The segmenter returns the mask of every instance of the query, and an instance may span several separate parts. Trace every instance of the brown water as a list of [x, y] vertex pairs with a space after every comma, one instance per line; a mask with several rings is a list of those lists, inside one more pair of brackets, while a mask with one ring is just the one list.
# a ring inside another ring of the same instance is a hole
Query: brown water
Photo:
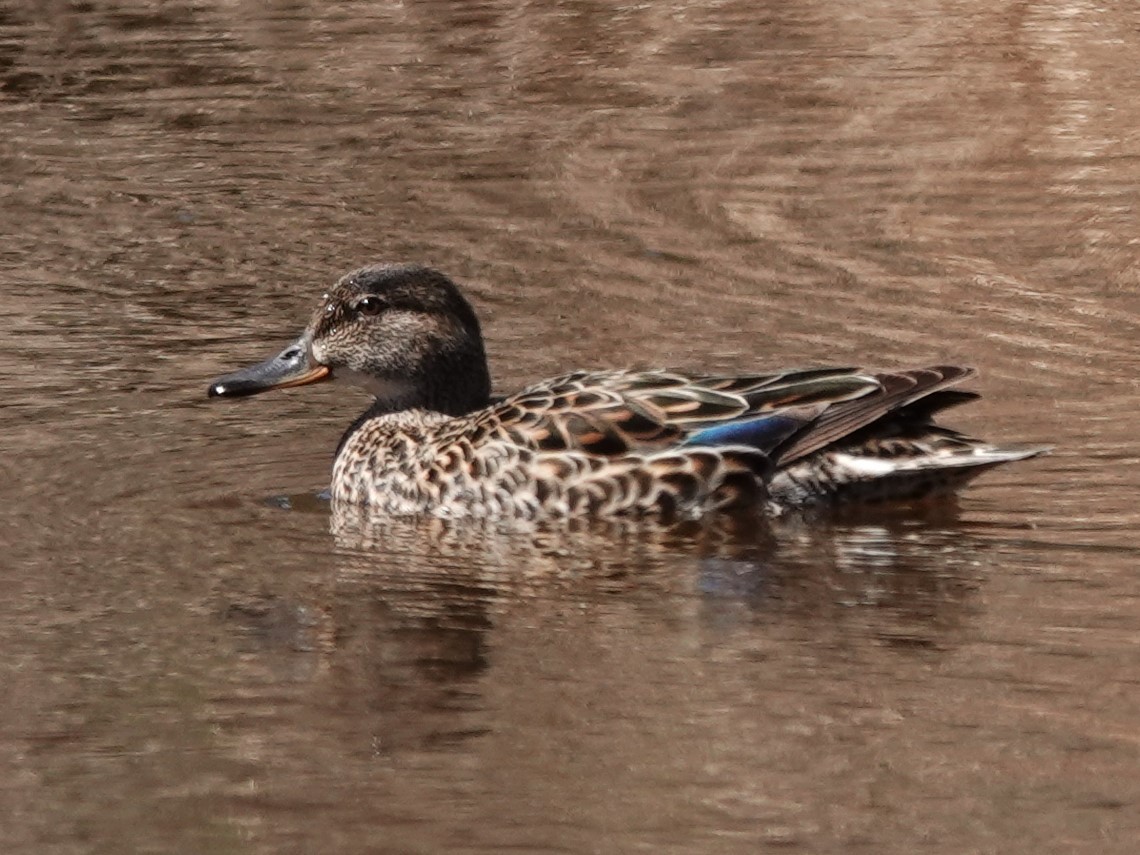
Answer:
[[[0, 639], [0, 850], [6, 853], [155, 852], [1134, 852], [1140, 844], [1140, 479], [1136, 438], [1140, 232], [1140, 15], [1132, 3], [900, 2], [524, 2], [39, 2], [10, 0], [0, 10], [0, 363], [3, 378]], [[333, 519], [319, 500], [339, 432], [366, 402], [360, 393], [321, 386], [225, 405], [203, 397], [211, 377], [269, 354], [297, 330], [324, 287], [346, 269], [377, 259], [431, 262], [464, 283], [484, 317], [496, 382], [503, 390], [568, 368], [643, 365], [745, 370], [786, 364], [963, 361], [979, 366], [984, 401], [955, 414], [955, 424], [991, 438], [1055, 444], [1055, 455], [996, 473], [930, 516], [781, 524], [761, 533], [712, 524], [674, 532], [620, 523], [513, 532]]]

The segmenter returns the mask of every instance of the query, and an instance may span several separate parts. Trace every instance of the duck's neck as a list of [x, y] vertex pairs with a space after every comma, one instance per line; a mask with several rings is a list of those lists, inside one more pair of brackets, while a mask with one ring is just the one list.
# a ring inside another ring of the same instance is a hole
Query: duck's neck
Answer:
[[460, 416], [486, 407], [491, 403], [491, 383], [485, 359], [474, 360], [469, 358], [433, 366], [433, 370], [421, 376], [398, 376], [388, 377], [364, 373], [344, 368], [337, 369], [336, 376], [368, 391], [376, 399], [356, 424], [370, 417], [414, 409], [421, 409], [453, 416]]
[[371, 406], [352, 423], [343, 435], [337, 449], [338, 455], [350, 437], [366, 422], [374, 418], [414, 409], [419, 409], [454, 417], [462, 416], [491, 405], [491, 383], [485, 355], [481, 345], [451, 350], [441, 350], [398, 374], [362, 372], [342, 367], [335, 370], [336, 376], [360, 386], [376, 397]]
[[439, 386], [415, 386], [405, 382], [386, 381], [381, 378], [353, 376], [348, 377], [376, 396], [371, 406], [355, 419], [341, 437], [336, 450], [336, 457], [351, 436], [365, 423], [374, 418], [414, 409], [419, 409], [457, 417], [485, 408], [491, 404], [489, 375], [484, 367], [481, 373], [470, 376], [462, 383], [450, 381]]

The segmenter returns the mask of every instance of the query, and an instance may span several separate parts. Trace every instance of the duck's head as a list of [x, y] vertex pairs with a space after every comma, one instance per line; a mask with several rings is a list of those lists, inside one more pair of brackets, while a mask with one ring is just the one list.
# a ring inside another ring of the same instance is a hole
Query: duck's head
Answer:
[[471, 306], [447, 275], [422, 266], [372, 265], [347, 274], [324, 297], [301, 336], [275, 356], [259, 364], [219, 378], [208, 387], [210, 397], [234, 397], [337, 378], [350, 380], [374, 394], [380, 407], [391, 411], [417, 407], [458, 415], [489, 404], [490, 383], [480, 326]]

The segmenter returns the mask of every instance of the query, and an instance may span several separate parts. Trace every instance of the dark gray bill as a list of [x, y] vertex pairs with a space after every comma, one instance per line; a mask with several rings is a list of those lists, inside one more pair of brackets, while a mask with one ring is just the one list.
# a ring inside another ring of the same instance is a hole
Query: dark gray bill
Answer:
[[208, 397], [238, 397], [252, 395], [272, 389], [303, 385], [318, 382], [327, 378], [330, 372], [327, 366], [314, 363], [310, 360], [307, 342], [302, 338], [292, 343], [277, 355], [263, 362], [221, 377], [211, 383], [208, 389]]

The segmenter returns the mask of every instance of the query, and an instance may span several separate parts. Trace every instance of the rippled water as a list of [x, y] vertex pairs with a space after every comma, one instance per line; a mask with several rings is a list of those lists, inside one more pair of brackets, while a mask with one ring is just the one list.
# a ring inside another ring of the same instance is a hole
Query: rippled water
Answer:
[[[3, 377], [0, 644], [1, 849], [5, 852], [626, 852], [1134, 852], [1140, 836], [1140, 625], [1137, 472], [1140, 105], [1133, 92], [1140, 20], [1130, 4], [973, 2], [443, 2], [9, 2], [0, 11], [0, 371]], [[980, 367], [983, 401], [954, 415], [956, 425], [995, 439], [1055, 444], [1053, 456], [1000, 471], [930, 515], [789, 522], [758, 531], [723, 521], [667, 531], [633, 523], [554, 525], [526, 531], [335, 519], [318, 499], [340, 431], [366, 403], [358, 392], [321, 386], [226, 405], [204, 399], [210, 378], [269, 354], [297, 330], [325, 286], [345, 270], [374, 259], [431, 262], [461, 280], [480, 309], [499, 388], [580, 366], [663, 365], [721, 370], [795, 364], [963, 361]]]

